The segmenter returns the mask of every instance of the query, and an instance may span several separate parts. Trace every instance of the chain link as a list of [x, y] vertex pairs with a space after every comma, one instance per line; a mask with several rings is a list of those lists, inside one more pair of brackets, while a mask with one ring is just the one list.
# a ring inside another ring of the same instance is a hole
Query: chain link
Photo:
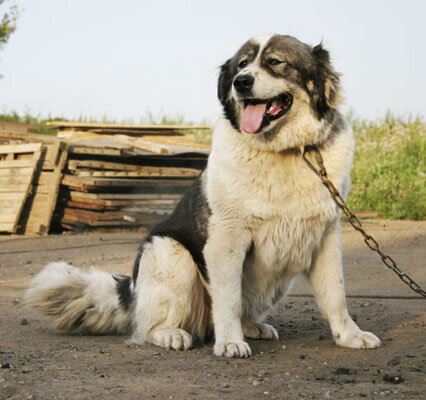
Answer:
[[[354, 213], [352, 213], [346, 205], [344, 200], [328, 177], [321, 154], [317, 146], [311, 146], [302, 150], [302, 156], [308, 167], [321, 179], [322, 183], [326, 186], [335, 202], [347, 218], [352, 227], [361, 233], [364, 239], [365, 244], [373, 251], [377, 252], [381, 258], [382, 262], [390, 269], [405, 283], [415, 292], [426, 298], [426, 291], [421, 288], [411, 277], [401, 271], [393, 259], [382, 251], [378, 243], [371, 235], [367, 234], [363, 227], [361, 222]], [[306, 151], [313, 150], [315, 155], [316, 161], [319, 167], [318, 170], [306, 157]]]

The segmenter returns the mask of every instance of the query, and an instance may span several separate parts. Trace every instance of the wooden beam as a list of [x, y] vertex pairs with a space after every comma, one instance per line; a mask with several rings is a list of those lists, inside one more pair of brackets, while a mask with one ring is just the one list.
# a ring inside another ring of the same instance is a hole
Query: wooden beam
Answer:
[[1, 169], [0, 170], [0, 177], [13, 177], [31, 175], [32, 173], [32, 168], [3, 168]]
[[142, 150], [143, 150], [158, 154], [164, 154], [168, 155], [173, 153], [169, 146], [157, 143], [155, 143], [139, 138], [134, 138], [124, 135], [117, 135], [113, 138], [118, 142]]
[[209, 130], [213, 128], [211, 126], [203, 125], [162, 125], [144, 124], [140, 125], [136, 124], [121, 124], [99, 123], [71, 122], [65, 121], [54, 121], [50, 122], [47, 122], [47, 126], [59, 128], [80, 128], [89, 129], [94, 128], [114, 130], [115, 129], [123, 129], [142, 130], [154, 130], [158, 131], [167, 130]]
[[35, 166], [35, 161], [32, 159], [22, 159], [22, 160], [2, 161], [0, 161], [0, 169], [7, 168], [29, 168], [27, 167], [34, 168]]
[[70, 153], [75, 154], [99, 155], [119, 156], [124, 152], [120, 149], [95, 148], [91, 147], [82, 147], [71, 145], [69, 151]]
[[41, 150], [41, 143], [30, 143], [28, 144], [22, 144], [4, 145], [0, 145], [0, 154], [7, 154], [12, 153], [16, 154], [21, 153], [33, 153]]
[[31, 183], [31, 182], [33, 178], [32, 174], [28, 175], [22, 176], [9, 176], [11, 177], [4, 176], [0, 176], [0, 190], [6, 192], [8, 191], [6, 187], [13, 185], [18, 185], [27, 184]]
[[[135, 172], [134, 176], [155, 176], [162, 177], [160, 176], [181, 177], [195, 177], [199, 175], [200, 171], [196, 169], [188, 168], [163, 167], [147, 166], [135, 165], [120, 163], [91, 160], [70, 160], [68, 163], [68, 170], [76, 170], [79, 168], [88, 168], [104, 170], [115, 170], [114, 172], [110, 171], [110, 173], [106, 175], [105, 171], [93, 171], [84, 170], [85, 174], [79, 174], [79, 176], [119, 176], [117, 172], [123, 173], [124, 172]], [[123, 176], [131, 176], [124, 173]]]

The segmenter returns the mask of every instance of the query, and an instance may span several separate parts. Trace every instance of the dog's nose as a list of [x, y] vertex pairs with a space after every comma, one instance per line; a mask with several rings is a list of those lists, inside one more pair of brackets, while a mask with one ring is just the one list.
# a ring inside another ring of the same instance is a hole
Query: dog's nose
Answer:
[[252, 89], [254, 82], [254, 78], [250, 75], [239, 75], [234, 79], [233, 84], [237, 92], [242, 93], [246, 93]]

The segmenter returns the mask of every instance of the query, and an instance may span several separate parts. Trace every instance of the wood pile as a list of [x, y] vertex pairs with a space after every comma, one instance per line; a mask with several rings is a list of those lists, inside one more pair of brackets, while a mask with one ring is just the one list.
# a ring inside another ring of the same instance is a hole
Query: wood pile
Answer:
[[17, 232], [18, 222], [24, 208], [24, 204], [32, 192], [32, 183], [41, 154], [41, 144], [25, 144], [21, 145], [0, 145], [0, 231], [13, 233]]
[[[95, 124], [54, 123], [59, 130], [57, 137], [12, 131], [0, 131], [0, 140], [13, 147], [23, 143], [38, 143], [40, 150], [39, 160], [31, 178], [24, 180], [31, 182], [32, 194], [25, 197], [25, 205], [19, 214], [19, 222], [13, 221], [15, 225], [8, 228], [10, 232], [19, 232], [27, 234], [47, 234], [51, 226], [74, 230], [102, 228], [127, 228], [150, 227], [164, 218], [171, 212], [184, 192], [205, 166], [210, 149], [209, 145], [196, 143], [193, 136], [181, 132], [195, 127], [178, 127]], [[3, 177], [10, 178], [11, 171], [0, 166], [0, 182]], [[0, 191], [0, 205], [8, 200]], [[2, 218], [0, 213], [0, 230]], [[201, 130], [207, 127], [196, 127]]]

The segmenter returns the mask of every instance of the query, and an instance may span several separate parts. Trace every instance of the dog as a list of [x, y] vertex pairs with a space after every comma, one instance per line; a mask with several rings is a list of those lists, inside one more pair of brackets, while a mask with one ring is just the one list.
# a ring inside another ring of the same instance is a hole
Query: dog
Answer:
[[338, 109], [341, 102], [339, 75], [332, 67], [329, 54], [322, 44], [312, 47], [290, 36], [273, 35], [250, 39], [221, 67], [218, 82], [218, 97], [223, 107], [223, 114], [213, 133], [212, 150], [206, 167], [185, 194], [172, 214], [149, 233], [140, 247], [131, 277], [94, 270], [86, 273], [63, 262], [49, 264], [34, 279], [24, 298], [30, 307], [51, 317], [56, 328], [65, 331], [91, 334], [132, 333], [131, 342], [136, 343], [148, 342], [167, 349], [188, 350], [194, 342], [214, 337], [214, 355], [231, 357], [250, 357], [252, 352], [245, 339], [278, 339], [277, 329], [264, 322], [267, 313], [289, 291], [295, 276], [304, 275], [310, 283], [322, 314], [328, 320], [336, 345], [360, 349], [380, 347], [380, 341], [374, 334], [360, 330], [347, 312], [342, 267], [340, 213], [328, 191], [302, 159], [303, 149], [316, 146], [320, 149], [329, 178], [345, 198], [350, 186], [349, 174], [355, 145], [352, 130]]

